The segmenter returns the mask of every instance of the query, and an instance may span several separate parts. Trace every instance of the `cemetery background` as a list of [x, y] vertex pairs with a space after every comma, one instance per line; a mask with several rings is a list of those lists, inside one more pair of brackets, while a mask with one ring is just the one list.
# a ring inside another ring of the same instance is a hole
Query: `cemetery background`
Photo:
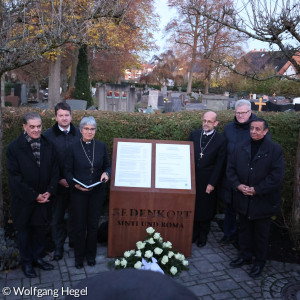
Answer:
[[[201, 117], [205, 111], [189, 111], [166, 114], [149, 114], [118, 112], [111, 112], [89, 111], [73, 111], [73, 121], [77, 126], [83, 116], [93, 115], [97, 121], [98, 126], [96, 138], [105, 141], [111, 154], [114, 137], [125, 138], [148, 139], [175, 140], [188, 140], [189, 133], [193, 129], [201, 127]], [[257, 112], [258, 115], [263, 117], [268, 121], [273, 139], [283, 147], [285, 159], [285, 174], [282, 197], [283, 201], [283, 208], [282, 217], [277, 220], [283, 226], [288, 226], [291, 231], [292, 225], [291, 221], [295, 178], [295, 167], [296, 155], [298, 144], [298, 135], [300, 127], [300, 112], [279, 113], [269, 112]], [[3, 123], [4, 135], [3, 139], [4, 147], [4, 154], [7, 145], [13, 139], [21, 133], [22, 116], [29, 108], [5, 108], [3, 111]], [[9, 194], [6, 171], [4, 168], [3, 178], [4, 206], [6, 221], [9, 219]], [[53, 116], [54, 112], [50, 110], [43, 110], [37, 109], [43, 119], [43, 130], [53, 125], [54, 120]], [[224, 125], [233, 120], [234, 113], [232, 110], [227, 111], [220, 111], [218, 115], [220, 123], [219, 130], [223, 131]], [[3, 163], [5, 166], [5, 157], [3, 157]]]

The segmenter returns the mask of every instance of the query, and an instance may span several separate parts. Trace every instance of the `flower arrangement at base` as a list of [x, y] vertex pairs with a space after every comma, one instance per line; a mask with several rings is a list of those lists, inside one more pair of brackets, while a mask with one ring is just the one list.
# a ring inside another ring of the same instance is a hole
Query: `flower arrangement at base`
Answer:
[[180, 253], [172, 248], [172, 244], [170, 241], [164, 242], [159, 232], [156, 232], [154, 228], [148, 227], [146, 230], [148, 237], [143, 241], [145, 242], [139, 241], [136, 244], [137, 250], [131, 250], [125, 251], [123, 257], [116, 259], [113, 266], [117, 269], [131, 268], [149, 270], [156, 271], [168, 274], [172, 276], [178, 275], [182, 270], [188, 270], [188, 262], [183, 254]]

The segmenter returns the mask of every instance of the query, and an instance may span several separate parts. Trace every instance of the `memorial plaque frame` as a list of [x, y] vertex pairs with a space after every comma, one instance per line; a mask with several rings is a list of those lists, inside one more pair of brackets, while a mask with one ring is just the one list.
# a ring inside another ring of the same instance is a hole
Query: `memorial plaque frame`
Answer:
[[[136, 242], [140, 240], [144, 240], [146, 236], [146, 228], [151, 226], [159, 232], [160, 232], [165, 241], [169, 241], [173, 243], [173, 248], [178, 250], [187, 257], [191, 255], [193, 223], [194, 216], [195, 196], [196, 192], [195, 181], [194, 149], [193, 142], [185, 141], [154, 140], [138, 139], [131, 139], [115, 138], [113, 146], [112, 171], [110, 189], [109, 216], [108, 245], [108, 257], [117, 257], [123, 255], [124, 251], [132, 249], [136, 249]], [[151, 164], [151, 187], [147, 188], [141, 187], [115, 186], [116, 165], [117, 151], [119, 142], [140, 143], [152, 143]], [[179, 189], [155, 188], [155, 180], [156, 148], [156, 144], [162, 144], [189, 145], [191, 180], [191, 189]]]

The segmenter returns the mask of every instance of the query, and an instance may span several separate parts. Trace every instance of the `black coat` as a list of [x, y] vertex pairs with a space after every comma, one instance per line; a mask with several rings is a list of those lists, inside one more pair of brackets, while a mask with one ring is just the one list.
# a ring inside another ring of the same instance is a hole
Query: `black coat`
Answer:
[[224, 135], [227, 141], [227, 153], [231, 153], [233, 151], [236, 144], [246, 141], [250, 139], [250, 123], [256, 119], [258, 119], [256, 115], [252, 113], [248, 121], [244, 123], [239, 123], [235, 116], [233, 122], [227, 124], [224, 129]]
[[41, 146], [40, 167], [37, 165], [30, 145], [25, 138], [23, 133], [8, 145], [6, 155], [6, 163], [11, 194], [12, 198], [11, 205], [11, 212], [16, 229], [23, 229], [30, 224], [35, 225], [45, 225], [49, 220], [50, 207], [51, 202], [41, 204], [36, 201], [37, 195], [47, 192], [51, 193], [51, 198], [55, 195], [58, 179], [58, 166], [53, 145], [41, 135]]
[[103, 172], [107, 172], [110, 178], [111, 169], [109, 157], [106, 145], [102, 141], [94, 140], [95, 144], [94, 159], [94, 172], [92, 173], [90, 172], [91, 166], [82, 148], [81, 141], [79, 140], [73, 144], [68, 150], [68, 155], [65, 162], [64, 174], [67, 181], [71, 189], [76, 185], [72, 178], [75, 178], [86, 185], [90, 185], [99, 181], [101, 176]]
[[63, 174], [64, 164], [66, 158], [68, 154], [67, 149], [75, 142], [80, 140], [81, 136], [79, 129], [75, 127], [71, 122], [70, 126], [70, 130], [68, 134], [66, 135], [59, 129], [57, 121], [52, 127], [46, 130], [43, 134], [54, 146], [57, 153], [57, 157], [59, 165], [60, 175], [60, 179], [64, 178]]
[[[284, 166], [282, 149], [279, 145], [271, 141], [270, 137], [266, 136], [263, 141], [257, 153], [251, 161], [251, 139], [237, 146], [232, 154], [229, 156], [227, 168], [227, 175], [233, 188], [233, 203], [237, 212], [247, 216], [250, 219], [256, 219], [265, 218], [276, 214], [280, 212], [281, 192], [281, 185], [284, 173]], [[241, 183], [255, 188], [256, 194], [253, 196], [246, 196], [236, 189]]]
[[[196, 181], [196, 191], [195, 214], [194, 221], [203, 221], [212, 219], [215, 213], [216, 199], [216, 188], [221, 176], [226, 155], [226, 140], [223, 135], [216, 132], [214, 136], [204, 151], [204, 155], [200, 159], [200, 139], [202, 130], [193, 130], [190, 135], [189, 140], [194, 142], [195, 169]], [[206, 188], [208, 184], [214, 186], [215, 190], [209, 194], [206, 193]]]

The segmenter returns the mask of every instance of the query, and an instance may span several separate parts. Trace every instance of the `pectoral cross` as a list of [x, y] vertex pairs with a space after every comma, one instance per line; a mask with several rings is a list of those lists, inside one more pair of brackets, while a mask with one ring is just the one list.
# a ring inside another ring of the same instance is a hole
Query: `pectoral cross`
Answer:
[[200, 155], [201, 160], [204, 154], [201, 152]]
[[93, 166], [91, 169], [90, 167], [90, 171], [92, 175], [93, 174], [94, 170]]

